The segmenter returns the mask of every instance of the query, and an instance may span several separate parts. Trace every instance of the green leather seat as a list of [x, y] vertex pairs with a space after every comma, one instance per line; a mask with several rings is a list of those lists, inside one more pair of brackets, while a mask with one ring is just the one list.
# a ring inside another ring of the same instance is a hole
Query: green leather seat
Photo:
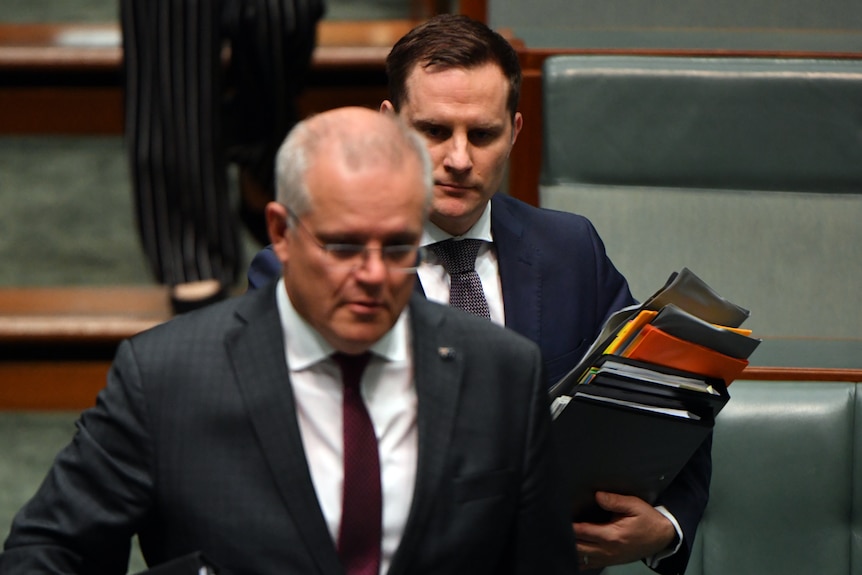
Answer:
[[747, 326], [766, 336], [858, 337], [862, 318], [858, 287], [862, 284], [862, 116], [862, 60], [658, 57], [622, 56], [555, 56], [546, 61], [543, 78], [543, 166], [540, 203], [546, 207], [586, 214], [596, 225], [613, 260], [629, 280], [636, 297], [643, 299], [674, 270], [687, 265], [725, 296], [753, 310]]
[[[862, 469], [862, 397], [858, 383], [737, 381], [730, 387], [731, 399], [717, 419], [713, 447], [713, 473], [710, 500], [695, 542], [695, 549], [686, 573], [690, 575], [786, 575], [790, 574], [847, 575], [858, 573], [862, 564], [862, 486], [859, 480]], [[641, 575], [651, 572], [639, 563], [608, 569], [608, 575]]]

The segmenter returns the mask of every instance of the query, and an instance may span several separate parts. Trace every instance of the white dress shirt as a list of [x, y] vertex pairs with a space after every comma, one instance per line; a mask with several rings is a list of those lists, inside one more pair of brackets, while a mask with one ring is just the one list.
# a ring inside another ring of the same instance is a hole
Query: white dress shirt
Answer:
[[[404, 310], [393, 328], [371, 348], [372, 358], [362, 376], [361, 391], [377, 435], [380, 458], [382, 501], [381, 573], [386, 573], [401, 539], [412, 500], [416, 473], [418, 446], [417, 421], [417, 399], [413, 377], [408, 310]], [[277, 290], [277, 303], [284, 335], [286, 359], [297, 408], [297, 415], [306, 457], [319, 504], [333, 540], [337, 542], [341, 518], [343, 471], [342, 404], [343, 391], [339, 369], [330, 356], [335, 351], [295, 310], [280, 278]]]

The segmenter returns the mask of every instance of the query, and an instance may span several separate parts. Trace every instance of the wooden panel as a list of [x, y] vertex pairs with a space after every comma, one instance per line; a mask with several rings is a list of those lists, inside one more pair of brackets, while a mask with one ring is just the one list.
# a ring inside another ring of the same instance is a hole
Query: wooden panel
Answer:
[[163, 286], [118, 286], [112, 287], [0, 288], [0, 343], [17, 344], [28, 342], [39, 343], [85, 342], [95, 344], [114, 343], [169, 319], [172, 314], [170, 307], [167, 288]]
[[487, 0], [459, 0], [459, 13], [484, 23], [487, 23], [488, 17]]
[[94, 405], [97, 393], [104, 387], [111, 361], [15, 361], [11, 362], [0, 362], [0, 410], [82, 410]]
[[[119, 28], [115, 25], [34, 24], [30, 25], [0, 24], [0, 134], [123, 134], [122, 57]], [[324, 21], [318, 27], [318, 45], [313, 54], [308, 85], [300, 97], [299, 108], [304, 115], [346, 105], [357, 105], [377, 108], [386, 96], [385, 59], [393, 43], [417, 23], [410, 20], [355, 22]]]
[[540, 69], [523, 67], [523, 72], [520, 103], [519, 107], [523, 116], [523, 126], [510, 155], [509, 178], [509, 195], [535, 206], [539, 206], [539, 178], [541, 170], [542, 146], [542, 78]]
[[0, 87], [0, 134], [38, 134], [111, 135], [122, 134], [124, 121], [122, 91], [115, 87]]
[[753, 367], [749, 366], [743, 372], [738, 379], [752, 380], [787, 381], [831, 381], [862, 382], [862, 369], [837, 369], [790, 367]]

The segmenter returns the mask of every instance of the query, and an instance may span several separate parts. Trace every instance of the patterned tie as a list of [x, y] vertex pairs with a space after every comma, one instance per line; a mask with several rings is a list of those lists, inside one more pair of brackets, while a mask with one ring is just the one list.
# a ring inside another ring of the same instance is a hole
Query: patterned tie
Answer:
[[343, 410], [344, 474], [341, 523], [338, 541], [338, 552], [347, 575], [378, 575], [381, 555], [382, 504], [379, 457], [377, 441], [371, 420], [360, 393], [360, 383], [363, 371], [371, 356], [369, 352], [358, 355], [350, 355], [338, 352], [332, 356], [341, 369], [343, 384]]
[[484, 242], [476, 239], [468, 239], [456, 241], [451, 239], [430, 246], [450, 276], [450, 305], [481, 317], [490, 318], [489, 308], [482, 287], [481, 281], [475, 269], [475, 260], [479, 249]]

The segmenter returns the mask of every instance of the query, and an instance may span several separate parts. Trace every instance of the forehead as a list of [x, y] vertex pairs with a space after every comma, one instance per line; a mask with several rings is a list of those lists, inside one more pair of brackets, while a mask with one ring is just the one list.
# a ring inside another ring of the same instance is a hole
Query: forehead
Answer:
[[354, 219], [371, 224], [387, 218], [422, 219], [425, 201], [424, 181], [421, 163], [414, 155], [406, 153], [397, 165], [385, 160], [363, 164], [358, 167], [331, 156], [319, 162], [313, 162], [306, 175], [306, 181], [311, 197], [311, 210], [308, 215], [317, 220], [323, 219], [333, 222], [337, 219]]
[[488, 63], [471, 68], [434, 66], [426, 67], [416, 65], [408, 76], [406, 82], [406, 98], [402, 105], [402, 112], [406, 113], [412, 121], [458, 121], [485, 123], [497, 123], [508, 119], [507, 103], [510, 86], [502, 70], [496, 63]]

